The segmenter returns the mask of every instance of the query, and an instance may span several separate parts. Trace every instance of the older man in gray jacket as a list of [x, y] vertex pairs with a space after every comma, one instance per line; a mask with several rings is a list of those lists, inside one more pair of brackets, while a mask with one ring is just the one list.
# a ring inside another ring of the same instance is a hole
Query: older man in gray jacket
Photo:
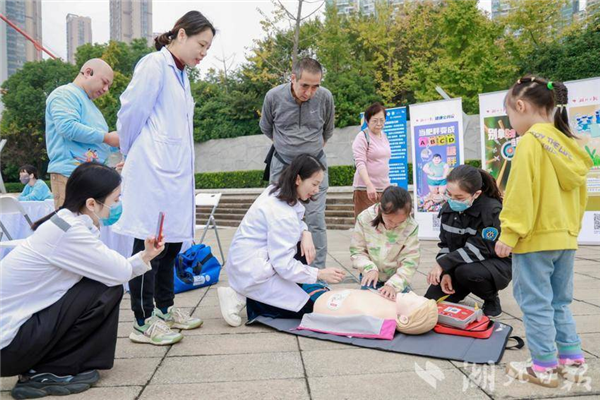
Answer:
[[[335, 111], [333, 97], [330, 91], [320, 86], [323, 74], [321, 64], [312, 58], [304, 58], [297, 62], [292, 71], [291, 82], [280, 85], [270, 90], [265, 97], [260, 122], [261, 131], [273, 141], [274, 151], [270, 166], [270, 182], [275, 183], [283, 169], [298, 155], [304, 153], [312, 155], [318, 159], [327, 167], [326, 155], [323, 149], [327, 141], [333, 135]], [[319, 268], [325, 268], [327, 248], [327, 240], [325, 218], [326, 194], [328, 187], [328, 175], [327, 170], [319, 192], [314, 201], [306, 205], [305, 219], [314, 241], [316, 254], [313, 266]]]

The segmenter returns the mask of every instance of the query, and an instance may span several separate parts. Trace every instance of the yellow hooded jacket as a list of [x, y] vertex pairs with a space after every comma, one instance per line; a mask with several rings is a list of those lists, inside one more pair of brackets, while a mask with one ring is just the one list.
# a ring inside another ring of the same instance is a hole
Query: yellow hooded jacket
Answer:
[[504, 199], [503, 209], [500, 215], [501, 229], [500, 241], [513, 248], [514, 254], [553, 250], [577, 249], [577, 240], [587, 201], [587, 175], [592, 165], [592, 160], [580, 147], [576, 141], [567, 137], [550, 123], [539, 123], [533, 125], [520, 140], [514, 157]]

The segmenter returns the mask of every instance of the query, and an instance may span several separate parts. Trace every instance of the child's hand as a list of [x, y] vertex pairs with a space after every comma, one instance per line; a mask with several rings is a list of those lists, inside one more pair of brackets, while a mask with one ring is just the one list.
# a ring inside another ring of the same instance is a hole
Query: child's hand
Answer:
[[442, 276], [441, 283], [441, 288], [444, 293], [448, 295], [454, 294], [455, 292], [452, 285], [452, 280], [450, 275], [446, 274]]
[[390, 300], [391, 301], [395, 301], [396, 297], [396, 292], [394, 288], [388, 285], [385, 285], [379, 289], [379, 291], [380, 295]]
[[370, 286], [374, 288], [376, 287], [378, 280], [379, 271], [375, 269], [370, 271], [364, 275], [361, 282], [361, 286]]
[[509, 256], [513, 249], [513, 248], [499, 241], [497, 241], [495, 247], [495, 251], [497, 256], [501, 258], [504, 258]]
[[440, 283], [440, 279], [443, 272], [443, 270], [440, 265], [436, 263], [429, 273], [427, 278], [427, 282], [432, 285], [437, 285]]

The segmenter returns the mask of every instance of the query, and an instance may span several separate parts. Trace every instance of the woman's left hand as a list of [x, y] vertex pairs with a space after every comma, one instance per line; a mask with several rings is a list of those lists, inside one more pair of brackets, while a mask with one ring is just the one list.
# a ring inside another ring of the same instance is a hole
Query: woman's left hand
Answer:
[[395, 301], [396, 297], [396, 292], [394, 288], [388, 285], [385, 285], [379, 289], [379, 293], [384, 297], [391, 301]]
[[316, 256], [316, 252], [312, 237], [312, 234], [308, 231], [303, 231], [302, 235], [300, 247], [301, 251], [301, 255], [305, 257], [308, 265], [310, 265], [314, 260]]
[[440, 278], [443, 272], [443, 270], [440, 265], [436, 263], [433, 267], [429, 273], [427, 278], [427, 282], [432, 285], [438, 285], [440, 282]]
[[499, 241], [497, 241], [495, 247], [495, 251], [497, 256], [501, 258], [504, 258], [509, 256], [513, 249], [513, 248]]

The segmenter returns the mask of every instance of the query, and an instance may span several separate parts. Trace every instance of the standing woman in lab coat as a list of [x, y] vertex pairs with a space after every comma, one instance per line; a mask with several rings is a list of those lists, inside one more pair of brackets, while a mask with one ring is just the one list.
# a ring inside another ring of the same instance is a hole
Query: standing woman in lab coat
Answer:
[[183, 242], [193, 240], [195, 215], [194, 194], [194, 164], [193, 115], [195, 105], [185, 67], [195, 68], [206, 55], [215, 34], [214, 26], [198, 11], [190, 11], [178, 20], [172, 30], [157, 37], [154, 44], [158, 51], [146, 56], [137, 64], [130, 84], [120, 98], [121, 104], [117, 124], [121, 151], [126, 157], [123, 172], [123, 216], [113, 230], [118, 233], [134, 237], [133, 255], [142, 249], [143, 239], [156, 231], [159, 212], [165, 212], [164, 229], [165, 250], [152, 263], [152, 270], [142, 276], [130, 281], [131, 305], [135, 315], [134, 328], [129, 338], [134, 342], [161, 345], [173, 344], [182, 339], [182, 334], [164, 328], [163, 320], [170, 328], [187, 329], [198, 328], [203, 322], [174, 306], [173, 264]]
[[316, 254], [311, 234], [303, 219], [306, 205], [319, 191], [319, 187], [324, 177], [325, 166], [316, 158], [307, 154], [301, 154], [282, 172], [276, 185], [269, 186], [253, 204], [244, 217], [231, 243], [226, 265], [230, 286], [217, 289], [222, 315], [230, 326], [241, 326], [240, 311], [247, 305], [248, 320], [252, 320], [259, 315], [266, 315], [275, 318], [299, 318], [303, 313], [312, 312], [313, 303], [308, 294], [299, 284], [314, 284], [319, 280], [338, 284], [344, 277], [343, 270], [336, 268], [328, 268], [320, 269], [309, 266]]

